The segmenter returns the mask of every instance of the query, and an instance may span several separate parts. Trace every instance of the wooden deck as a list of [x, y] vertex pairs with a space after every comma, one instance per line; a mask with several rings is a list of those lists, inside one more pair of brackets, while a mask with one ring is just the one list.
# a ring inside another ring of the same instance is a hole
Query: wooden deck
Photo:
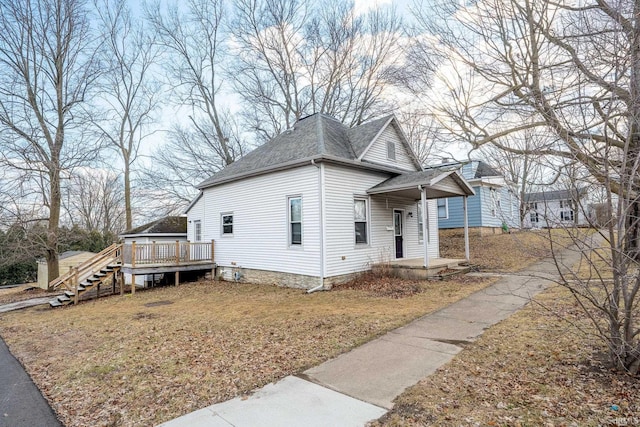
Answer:
[[216, 266], [214, 259], [214, 242], [196, 242], [176, 241], [172, 242], [133, 243], [123, 245], [122, 256], [123, 261], [122, 272], [134, 276], [133, 282], [136, 275], [147, 275], [163, 273], [175, 273], [175, 283], [179, 284], [179, 272], [191, 271], [214, 270]]

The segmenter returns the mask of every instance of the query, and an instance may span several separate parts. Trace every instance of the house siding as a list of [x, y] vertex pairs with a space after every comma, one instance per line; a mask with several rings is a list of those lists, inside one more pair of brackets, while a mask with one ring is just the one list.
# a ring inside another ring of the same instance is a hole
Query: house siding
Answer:
[[[363, 156], [363, 160], [369, 161], [375, 163], [389, 165], [402, 169], [412, 171], [418, 170], [412, 158], [412, 154], [410, 153], [400, 137], [399, 133], [393, 125], [390, 125], [385, 128], [372, 145]], [[389, 140], [394, 141], [396, 148], [396, 160], [388, 159], [387, 144]]]
[[[494, 201], [489, 187], [481, 186], [474, 186], [475, 195], [468, 198], [468, 217], [469, 227], [490, 227], [501, 228], [504, 221], [511, 228], [520, 228], [519, 213], [519, 203], [516, 195], [509, 191], [509, 187], [503, 187], [496, 189], [496, 196], [500, 201], [500, 207], [496, 205], [495, 216], [491, 212], [494, 206]], [[464, 227], [463, 201], [461, 196], [454, 198], [448, 198], [448, 218], [439, 220], [439, 227], [443, 229], [460, 228]]]
[[560, 212], [568, 209], [560, 208], [560, 200], [548, 200], [546, 201], [537, 201], [538, 209], [537, 209], [539, 221], [536, 223], [532, 223], [530, 219], [530, 213], [537, 211], [534, 209], [529, 209], [524, 217], [523, 223], [523, 227], [527, 228], [536, 227], [545, 227], [549, 228], [560, 227], [564, 227], [578, 225], [588, 225], [588, 220], [584, 212], [585, 205], [582, 203], [578, 206], [577, 210], [574, 210], [574, 217], [577, 216], [577, 221], [565, 220], [561, 220]]
[[[204, 213], [204, 195], [192, 206], [188, 213], [187, 230], [187, 240], [193, 242], [197, 240], [195, 237], [194, 224], [195, 221], [201, 221], [201, 231], [203, 234], [205, 227], [205, 223], [207, 219]], [[204, 233], [202, 237], [204, 238]]]
[[[203, 240], [215, 240], [215, 261], [219, 266], [231, 268], [273, 271], [320, 277], [320, 255], [319, 174], [317, 166], [309, 165], [232, 182], [207, 189], [203, 194], [202, 227]], [[287, 196], [302, 196], [302, 223], [303, 241], [301, 247], [289, 247], [288, 201]], [[233, 236], [221, 235], [221, 213], [233, 213]], [[195, 205], [188, 214], [189, 220], [196, 219], [198, 212]]]
[[[405, 258], [423, 257], [422, 246], [418, 241], [417, 204], [415, 200], [377, 195], [369, 197], [368, 245], [355, 245], [353, 201], [356, 196], [366, 196], [366, 190], [388, 178], [388, 174], [360, 171], [333, 165], [325, 165], [326, 265], [325, 277], [343, 275], [369, 269], [372, 264], [395, 259], [393, 231], [387, 229], [393, 227], [393, 209], [404, 209], [404, 250]], [[437, 223], [433, 213], [434, 202], [430, 201], [429, 208], [432, 213], [430, 217], [430, 256], [438, 257], [438, 248]], [[412, 217], [408, 217], [408, 212], [412, 212]]]

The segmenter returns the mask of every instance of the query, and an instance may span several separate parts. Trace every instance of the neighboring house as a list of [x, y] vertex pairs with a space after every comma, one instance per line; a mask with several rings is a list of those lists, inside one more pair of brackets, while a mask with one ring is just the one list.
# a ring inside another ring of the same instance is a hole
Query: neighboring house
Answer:
[[[511, 187], [500, 173], [484, 161], [472, 161], [460, 166], [461, 174], [473, 188], [475, 195], [468, 197], [468, 216], [469, 226], [482, 234], [486, 233], [501, 232], [504, 223], [510, 228], [520, 228], [519, 202], [516, 191]], [[463, 197], [451, 197], [438, 200], [438, 225], [440, 229], [460, 229], [464, 227]], [[435, 167], [443, 169], [457, 168], [459, 164], [447, 164]]]
[[424, 265], [439, 257], [436, 198], [473, 194], [473, 190], [456, 171], [423, 170], [393, 115], [351, 128], [326, 115], [315, 114], [298, 121], [293, 127], [199, 184], [200, 194], [187, 209], [189, 241], [215, 241], [216, 275], [225, 279], [261, 283], [271, 283], [300, 288], [318, 288], [347, 280], [355, 273], [367, 270], [375, 263], [416, 258]]
[[[96, 253], [84, 251], [67, 251], [59, 255], [59, 273], [62, 275], [68, 272], [70, 268], [75, 267], [96, 255]], [[39, 288], [46, 289], [48, 288], [48, 266], [46, 260], [43, 258], [38, 260], [38, 268], [37, 283]]]
[[527, 206], [527, 210], [523, 223], [523, 227], [528, 228], [553, 228], [558, 227], [587, 225], [589, 222], [584, 212], [586, 208], [587, 204], [585, 199], [587, 195], [586, 189], [581, 189], [577, 190], [565, 190], [547, 191], [525, 194], [525, 201]]
[[[187, 218], [183, 216], [168, 216], [124, 232], [119, 237], [122, 239], [125, 246], [125, 251], [131, 251], [131, 245], [134, 241], [137, 244], [151, 244], [155, 243], [162, 244], [178, 242], [185, 242], [187, 239]], [[136, 285], [141, 286], [145, 286], [154, 280], [154, 274], [136, 275]], [[132, 281], [130, 273], [124, 273], [125, 284], [130, 284]], [[155, 278], [159, 279], [163, 273], [158, 273]], [[151, 250], [151, 247], [141, 245], [140, 248], [144, 247]], [[152, 252], [157, 253], [154, 249]], [[146, 253], [141, 255], [147, 255]]]

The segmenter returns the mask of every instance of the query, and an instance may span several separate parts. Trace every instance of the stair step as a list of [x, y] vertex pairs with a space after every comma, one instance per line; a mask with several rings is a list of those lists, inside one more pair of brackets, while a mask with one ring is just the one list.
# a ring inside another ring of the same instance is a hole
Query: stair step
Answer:
[[75, 294], [75, 293], [71, 291], [68, 291], [68, 290], [64, 292], [64, 296], [65, 295], [70, 298], [76, 295]]
[[98, 277], [98, 275], [95, 275], [94, 273], [94, 275], [88, 278], [87, 277], [87, 281], [91, 283], [100, 281], [102, 277]]
[[58, 297], [57, 300], [62, 303], [69, 302], [72, 300], [66, 295], [62, 295]]
[[54, 308], [59, 307], [65, 305], [56, 299], [53, 300], [49, 302], [49, 303], [52, 308]]

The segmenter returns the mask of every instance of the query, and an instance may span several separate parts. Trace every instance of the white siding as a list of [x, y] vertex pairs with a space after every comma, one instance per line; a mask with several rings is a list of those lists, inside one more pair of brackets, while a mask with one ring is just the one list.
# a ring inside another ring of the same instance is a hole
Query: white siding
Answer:
[[[560, 208], [560, 200], [549, 200], [547, 201], [537, 201], [537, 210], [533, 209], [529, 209], [526, 214], [523, 221], [523, 227], [527, 228], [546, 227], [552, 228], [561, 227], [571, 227], [577, 225], [585, 225], [589, 223], [584, 211], [586, 204], [581, 203], [574, 212], [574, 216], [577, 216], [577, 222], [569, 220], [561, 220], [561, 212], [570, 210], [570, 208]], [[538, 215], [538, 223], [532, 223], [530, 219], [530, 214], [537, 211]]]
[[[374, 163], [390, 165], [402, 169], [413, 171], [418, 170], [412, 159], [411, 155], [403, 143], [397, 131], [393, 125], [388, 125], [382, 132], [364, 155], [363, 159]], [[396, 160], [388, 159], [387, 143], [390, 140], [394, 141], [396, 148]]]
[[[371, 264], [395, 259], [393, 224], [393, 209], [404, 209], [404, 248], [405, 258], [419, 258], [423, 257], [422, 244], [418, 242], [417, 217], [417, 201], [383, 196], [369, 196], [368, 245], [356, 246], [354, 232], [354, 214], [353, 201], [355, 196], [366, 196], [366, 190], [388, 178], [386, 174], [356, 170], [334, 165], [325, 165], [326, 259], [326, 277], [351, 273], [368, 269]], [[435, 201], [430, 201], [430, 256], [438, 257], [437, 222], [435, 211]], [[408, 212], [412, 212], [412, 217], [408, 218]]]
[[[316, 166], [310, 165], [259, 176], [216, 186], [205, 190], [201, 200], [203, 204], [202, 233], [204, 241], [215, 240], [215, 262], [224, 267], [238, 267], [315, 276], [320, 276], [319, 182], [319, 171]], [[287, 197], [297, 195], [302, 196], [303, 243], [301, 247], [290, 248], [288, 244]], [[221, 235], [221, 213], [233, 213], [233, 236]], [[188, 214], [188, 220], [196, 219], [197, 212], [196, 205]]]
[[[196, 241], [195, 237], [194, 224], [195, 221], [201, 221], [201, 227], [202, 232], [204, 231], [206, 218], [204, 212], [204, 194], [191, 208], [188, 213], [187, 230], [187, 240], [191, 242], [195, 242]], [[204, 241], [204, 233], [202, 236]]]

